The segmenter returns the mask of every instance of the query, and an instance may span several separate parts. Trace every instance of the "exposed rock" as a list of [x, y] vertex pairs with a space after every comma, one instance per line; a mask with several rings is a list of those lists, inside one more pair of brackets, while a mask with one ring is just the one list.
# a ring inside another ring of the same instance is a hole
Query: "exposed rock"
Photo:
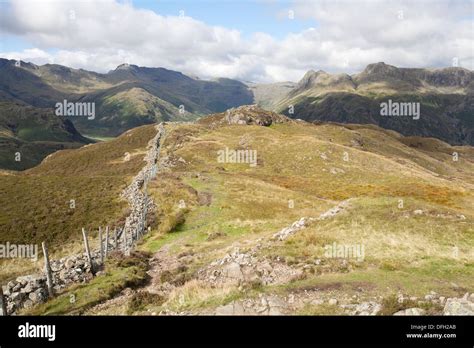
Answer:
[[402, 310], [395, 313], [392, 315], [399, 316], [418, 316], [423, 315], [427, 312], [423, 309], [419, 308], [410, 308], [408, 309]]
[[445, 308], [444, 306], [443, 313], [445, 315], [474, 315], [474, 302], [473, 302], [466, 298], [448, 298], [446, 301]]
[[228, 124], [249, 125], [270, 126], [271, 124], [278, 123], [290, 122], [291, 120], [284, 116], [262, 109], [255, 105], [246, 105], [230, 109], [225, 113], [224, 122]]
[[198, 279], [214, 284], [252, 284], [259, 283], [264, 285], [269, 284], [281, 284], [300, 277], [303, 273], [301, 270], [292, 268], [281, 262], [272, 262], [266, 259], [260, 259], [255, 256], [253, 252], [241, 253], [238, 248], [221, 259], [215, 261], [198, 271]]
[[349, 205], [350, 203], [350, 199], [349, 199], [341, 202], [337, 205], [334, 207], [323, 213], [319, 216], [318, 220], [323, 220], [329, 218], [331, 218], [345, 210]]
[[311, 221], [314, 219], [304, 218], [304, 217], [299, 220], [293, 223], [291, 226], [283, 228], [282, 230], [273, 235], [273, 239], [276, 239], [281, 241], [284, 240], [289, 237], [289, 236], [306, 227], [307, 222]]
[[378, 303], [371, 301], [367, 302], [364, 302], [357, 305], [355, 309], [353, 314], [356, 315], [363, 315], [370, 316], [377, 315], [378, 313], [381, 309], [381, 305]]

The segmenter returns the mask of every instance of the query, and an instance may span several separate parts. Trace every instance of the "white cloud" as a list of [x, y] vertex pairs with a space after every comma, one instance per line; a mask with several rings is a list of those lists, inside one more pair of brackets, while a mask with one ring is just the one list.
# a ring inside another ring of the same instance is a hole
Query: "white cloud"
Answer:
[[415, 3], [402, 0], [393, 1], [363, 0], [295, 2], [291, 8], [295, 13], [295, 18], [313, 18], [315, 26], [297, 33], [290, 33], [281, 40], [264, 33], [256, 33], [245, 40], [238, 30], [210, 25], [189, 17], [163, 16], [149, 10], [135, 8], [130, 4], [111, 0], [91, 1], [28, 1], [12, 0], [0, 15], [0, 35], [17, 35], [35, 48], [17, 52], [0, 52], [1, 57], [21, 59], [41, 64], [47, 62], [104, 72], [126, 62], [144, 66], [161, 66], [206, 78], [227, 77], [255, 81], [299, 80], [308, 69], [321, 69], [333, 72], [358, 72], [368, 64], [379, 61], [401, 66], [420, 67], [449, 66], [454, 57], [458, 57], [461, 66], [474, 69], [473, 48], [474, 44], [472, 15], [473, 1], [455, 2], [428, 0]]

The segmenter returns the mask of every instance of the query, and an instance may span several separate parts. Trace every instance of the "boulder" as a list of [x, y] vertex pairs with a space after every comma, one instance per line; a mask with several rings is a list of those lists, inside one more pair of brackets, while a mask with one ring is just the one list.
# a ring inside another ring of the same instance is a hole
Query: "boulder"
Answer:
[[74, 267], [75, 266], [75, 262], [74, 259], [70, 258], [66, 260], [64, 265], [66, 269], [70, 269]]
[[230, 278], [236, 280], [243, 280], [244, 276], [242, 272], [239, 264], [235, 262], [231, 262], [223, 268], [223, 273], [227, 276], [225, 277]]
[[419, 308], [407, 308], [409, 309], [402, 310], [395, 313], [392, 315], [399, 316], [418, 316], [423, 315], [427, 312], [423, 309]]
[[445, 315], [474, 315], [474, 303], [468, 300], [469, 299], [460, 298], [462, 299], [456, 298], [448, 298], [446, 301], [445, 308], [444, 306], [443, 313]]

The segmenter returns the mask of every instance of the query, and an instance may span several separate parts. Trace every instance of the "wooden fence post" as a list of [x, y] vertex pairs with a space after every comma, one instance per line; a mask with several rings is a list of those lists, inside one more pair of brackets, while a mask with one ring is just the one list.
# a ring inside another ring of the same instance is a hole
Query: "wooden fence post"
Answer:
[[89, 245], [85, 229], [83, 228], [82, 227], [82, 231], [85, 247], [86, 253], [91, 270], [92, 274], [94, 274], [94, 268], [90, 251], [89, 246]]
[[118, 246], [117, 241], [118, 243], [117, 236], [117, 227], [115, 227], [114, 230], [114, 246], [115, 250], [118, 250]]
[[103, 264], [104, 260], [103, 248], [102, 237], [102, 230], [100, 226], [99, 228], [99, 244], [100, 260], [101, 264]]
[[52, 273], [50, 264], [49, 259], [48, 250], [45, 242], [42, 242], [42, 246], [44, 258], [45, 266], [45, 271], [47, 280], [47, 284], [48, 292], [49, 296], [52, 297], [54, 296], [53, 284]]
[[7, 316], [6, 302], [6, 298], [4, 296], [2, 287], [0, 284], [0, 316]]
[[126, 249], [127, 245], [127, 239], [126, 234], [127, 230], [125, 226], [124, 225], [122, 232], [123, 246], [124, 250]]
[[106, 226], [106, 230], [105, 245], [105, 255], [104, 253], [105, 259], [107, 259], [108, 251], [109, 235], [109, 228], [110, 227]]

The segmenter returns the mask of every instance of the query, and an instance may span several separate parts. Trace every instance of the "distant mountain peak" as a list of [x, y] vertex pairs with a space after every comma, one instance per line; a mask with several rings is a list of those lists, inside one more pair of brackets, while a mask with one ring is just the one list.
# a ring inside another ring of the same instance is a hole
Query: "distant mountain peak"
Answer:
[[362, 73], [365, 74], [382, 74], [391, 73], [395, 72], [399, 70], [397, 67], [387, 64], [383, 62], [377, 62], [379, 63], [374, 63], [367, 65], [367, 66]]
[[322, 70], [315, 71], [313, 70], [309, 70], [298, 83], [298, 88], [301, 89], [305, 89], [312, 86], [316, 84], [319, 77], [323, 75], [329, 75], [329, 74]]
[[116, 69], [114, 70], [126, 70], [137, 69], [138, 67], [139, 66], [127, 63], [123, 63], [123, 64], [118, 65]]

